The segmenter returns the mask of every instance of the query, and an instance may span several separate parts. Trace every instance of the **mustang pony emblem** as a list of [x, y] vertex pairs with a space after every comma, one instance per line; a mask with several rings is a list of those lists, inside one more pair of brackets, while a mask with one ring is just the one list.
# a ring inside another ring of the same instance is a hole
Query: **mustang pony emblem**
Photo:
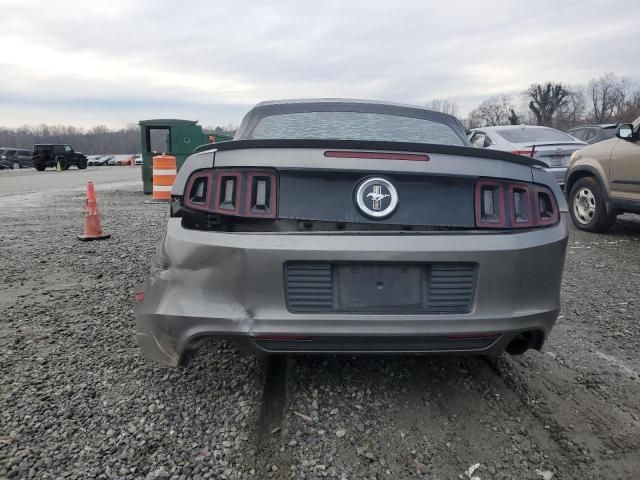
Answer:
[[359, 185], [355, 194], [355, 200], [358, 207], [365, 216], [376, 219], [382, 219], [392, 215], [398, 204], [398, 194], [396, 189], [393, 184], [384, 178], [376, 177], [372, 177], [366, 179]]
[[385, 194], [378, 192], [369, 192], [367, 195], [368, 198], [372, 198], [373, 202], [378, 202], [382, 200], [387, 197], [388, 197], [392, 196], [389, 194]]

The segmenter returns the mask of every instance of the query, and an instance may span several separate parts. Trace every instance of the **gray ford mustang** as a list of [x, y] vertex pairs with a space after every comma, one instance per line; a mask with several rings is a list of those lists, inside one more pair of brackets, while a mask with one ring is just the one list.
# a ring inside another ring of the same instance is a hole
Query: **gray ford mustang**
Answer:
[[560, 289], [567, 242], [566, 202], [554, 178], [540, 161], [513, 154], [471, 147], [462, 125], [454, 117], [422, 108], [378, 102], [343, 100], [303, 100], [260, 103], [247, 113], [233, 141], [203, 146], [182, 165], [173, 188], [167, 231], [148, 280], [137, 292], [137, 339], [147, 357], [167, 365], [179, 365], [187, 353], [209, 337], [227, 338], [250, 351], [268, 353], [427, 353], [521, 354], [530, 348], [540, 349], [555, 323], [560, 307]]

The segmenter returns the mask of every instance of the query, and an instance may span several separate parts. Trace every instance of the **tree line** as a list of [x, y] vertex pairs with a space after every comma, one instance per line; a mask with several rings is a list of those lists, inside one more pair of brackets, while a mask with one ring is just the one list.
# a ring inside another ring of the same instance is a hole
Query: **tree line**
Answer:
[[[98, 154], [130, 154], [139, 152], [141, 148], [139, 126], [134, 123], [120, 129], [111, 129], [104, 125], [100, 125], [85, 129], [73, 126], [57, 125], [52, 126], [46, 125], [30, 126], [26, 125], [18, 128], [8, 128], [0, 127], [0, 147], [11, 147], [31, 150], [34, 144], [70, 144], [77, 151], [87, 155]], [[220, 133], [233, 134], [234, 127], [230, 125], [226, 127], [203, 127], [204, 133]]]
[[[613, 73], [607, 73], [583, 86], [574, 86], [552, 81], [532, 84], [518, 96], [502, 94], [487, 98], [463, 120], [466, 128], [500, 125], [535, 124], [567, 130], [575, 126], [590, 123], [596, 124], [630, 122], [640, 117], [640, 86], [627, 78], [618, 76]], [[36, 143], [67, 143], [85, 154], [114, 154], [139, 152], [141, 145], [138, 125], [131, 124], [121, 129], [111, 129], [101, 124], [87, 129], [62, 125], [44, 125], [9, 128], [0, 127], [0, 147], [11, 147], [29, 149]], [[426, 104], [427, 108], [458, 116], [459, 112], [458, 106], [450, 100], [434, 99]], [[236, 129], [232, 124], [225, 127], [203, 127], [204, 133], [224, 133], [233, 135]]]
[[[468, 117], [462, 121], [467, 128], [502, 125], [534, 124], [566, 130], [578, 125], [632, 122], [640, 116], [640, 86], [627, 78], [618, 76], [613, 73], [607, 73], [600, 77], [592, 79], [585, 85], [571, 86], [563, 83], [551, 81], [532, 84], [518, 96], [503, 94], [490, 97], [469, 113]], [[456, 115], [459, 109], [455, 103], [445, 100], [432, 100], [425, 105], [432, 109]]]

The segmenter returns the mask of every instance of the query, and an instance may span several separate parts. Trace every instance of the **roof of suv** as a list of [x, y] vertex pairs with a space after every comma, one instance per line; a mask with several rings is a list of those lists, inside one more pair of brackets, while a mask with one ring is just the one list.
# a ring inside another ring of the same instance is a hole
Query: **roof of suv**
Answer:
[[570, 131], [575, 130], [581, 128], [615, 128], [619, 125], [616, 123], [612, 123], [614, 124], [590, 124], [577, 126], [570, 129]]
[[521, 124], [517, 125], [502, 125], [494, 126], [480, 127], [472, 129], [472, 131], [477, 130], [487, 131], [504, 130], [504, 129], [508, 130], [527, 129], [554, 129], [551, 127], [546, 126], [530, 125]]

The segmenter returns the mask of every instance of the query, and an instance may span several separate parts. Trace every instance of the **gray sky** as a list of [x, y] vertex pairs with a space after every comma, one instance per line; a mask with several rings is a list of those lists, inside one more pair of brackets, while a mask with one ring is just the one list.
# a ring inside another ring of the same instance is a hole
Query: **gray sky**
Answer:
[[500, 93], [518, 94], [531, 83], [552, 80], [579, 85], [608, 71], [640, 81], [640, 64], [637, 53], [640, 42], [640, 10], [634, 1], [466, 1], [391, 0], [315, 1], [302, 0], [254, 1], [71, 0], [0, 0], [0, 126], [47, 123], [86, 126], [101, 124], [117, 127], [146, 118], [171, 117], [197, 119], [204, 125], [238, 124], [245, 111], [257, 101], [282, 98], [330, 97], [366, 98], [420, 104], [437, 97], [455, 100], [464, 116], [484, 98]]

